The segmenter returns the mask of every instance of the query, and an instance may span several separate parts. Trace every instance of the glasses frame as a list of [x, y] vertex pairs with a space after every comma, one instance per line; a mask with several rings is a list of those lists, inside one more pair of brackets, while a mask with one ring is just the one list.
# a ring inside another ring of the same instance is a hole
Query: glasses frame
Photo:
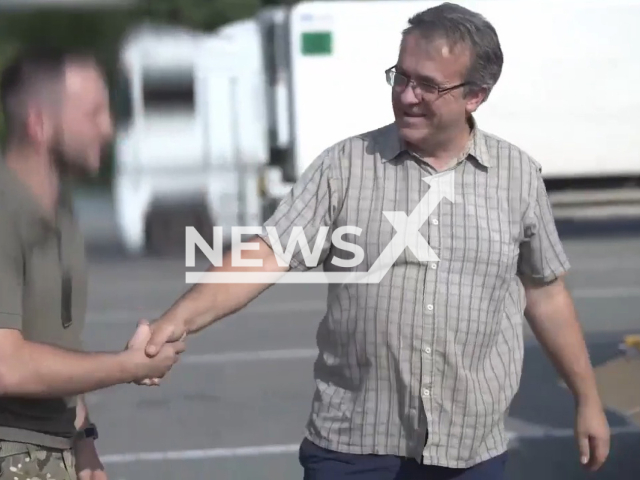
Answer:
[[[396, 71], [397, 66], [395, 65], [385, 70], [386, 79], [389, 86], [396, 89], [397, 85], [394, 85], [393, 78], [396, 76], [404, 80], [406, 84], [403, 88], [403, 90], [411, 85], [419, 88], [420, 98], [424, 100], [426, 98], [436, 98], [444, 94], [457, 89], [471, 85], [471, 82], [464, 82], [451, 86], [444, 87], [427, 82], [414, 80]], [[414, 94], [418, 96], [415, 88], [413, 88]], [[427, 89], [426, 95], [425, 93], [425, 89]]]

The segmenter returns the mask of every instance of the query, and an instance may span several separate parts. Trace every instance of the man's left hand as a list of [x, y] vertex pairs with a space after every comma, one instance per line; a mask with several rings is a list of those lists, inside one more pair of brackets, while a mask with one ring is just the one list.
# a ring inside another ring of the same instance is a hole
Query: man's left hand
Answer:
[[580, 454], [580, 459], [582, 464], [591, 471], [596, 471], [602, 466], [608, 456], [610, 447], [610, 429], [602, 405], [598, 402], [585, 403], [578, 404], [576, 415], [576, 421], [575, 432]]
[[75, 443], [76, 468], [76, 472], [78, 476], [78, 480], [107, 480], [107, 476], [102, 463], [99, 458], [93, 439], [83, 439]]

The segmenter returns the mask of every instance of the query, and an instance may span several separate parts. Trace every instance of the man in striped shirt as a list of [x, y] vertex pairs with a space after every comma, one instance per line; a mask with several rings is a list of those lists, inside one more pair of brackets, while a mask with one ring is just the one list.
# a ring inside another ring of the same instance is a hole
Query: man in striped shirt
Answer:
[[[368, 272], [402, 228], [411, 225], [416, 233], [407, 243], [427, 249], [402, 248], [379, 283], [329, 284], [328, 310], [319, 327], [315, 393], [306, 436], [299, 453], [306, 479], [498, 479], [503, 478], [508, 441], [503, 420], [519, 385], [523, 356], [523, 318], [527, 319], [576, 398], [576, 431], [583, 463], [597, 470], [609, 452], [609, 432], [585, 345], [570, 296], [562, 279], [570, 266], [557, 233], [538, 163], [517, 147], [478, 128], [472, 116], [500, 77], [503, 59], [496, 31], [482, 16], [456, 5], [442, 4], [414, 16], [403, 36], [397, 64], [386, 72], [396, 119], [393, 124], [344, 140], [328, 148], [312, 164], [265, 225], [274, 227], [283, 246], [300, 227], [312, 245], [322, 228], [329, 230], [320, 257], [325, 271], [338, 270], [336, 260], [353, 258], [330, 243], [331, 236], [339, 227], [354, 226], [362, 230], [350, 240], [364, 251], [364, 261], [353, 270]], [[263, 284], [201, 284], [192, 289], [152, 325], [154, 333], [147, 352], [152, 356], [161, 344], [198, 331], [243, 307], [268, 287]], [[265, 234], [247, 257], [262, 259], [265, 271], [283, 271]], [[299, 248], [291, 259], [290, 270], [308, 270]], [[228, 257], [224, 266], [210, 271], [236, 271]], [[426, 255], [430, 247], [438, 258]]]

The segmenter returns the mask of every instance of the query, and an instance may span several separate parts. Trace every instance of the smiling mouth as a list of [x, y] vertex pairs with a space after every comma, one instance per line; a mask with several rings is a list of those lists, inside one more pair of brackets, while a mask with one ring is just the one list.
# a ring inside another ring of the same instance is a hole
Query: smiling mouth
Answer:
[[404, 115], [403, 118], [406, 121], [410, 121], [425, 120], [424, 116], [420, 115]]

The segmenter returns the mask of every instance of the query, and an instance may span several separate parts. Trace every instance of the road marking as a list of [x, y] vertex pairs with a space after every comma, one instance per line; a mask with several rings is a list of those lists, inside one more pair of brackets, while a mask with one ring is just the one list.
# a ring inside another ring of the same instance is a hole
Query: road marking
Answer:
[[235, 362], [246, 362], [266, 360], [282, 360], [315, 358], [318, 354], [318, 349], [285, 349], [283, 350], [271, 350], [221, 353], [194, 355], [183, 355], [180, 360], [180, 364], [221, 364]]
[[[321, 314], [326, 311], [326, 301], [305, 301], [294, 303], [278, 303], [256, 306], [251, 305], [235, 314], [250, 315], [266, 315], [296, 313], [302, 314], [306, 313]], [[99, 313], [89, 314], [87, 324], [129, 324], [134, 326], [140, 318], [155, 318], [162, 315], [163, 311], [138, 310], [133, 309], [129, 310], [118, 310]], [[624, 298], [640, 298], [640, 287], [606, 287], [580, 288], [570, 289], [574, 299], [601, 299]]]
[[[520, 433], [509, 431], [507, 435], [510, 441], [529, 440], [533, 440], [545, 438], [564, 438], [573, 437], [575, 434], [574, 430], [570, 428], [543, 428], [534, 427], [537, 431], [528, 432], [524, 433]], [[612, 435], [619, 434], [640, 434], [640, 427], [635, 425], [628, 425], [624, 426], [610, 427], [610, 431]]]
[[640, 262], [634, 260], [625, 262], [621, 261], [619, 257], [616, 258], [595, 260], [588, 262], [584, 261], [576, 264], [572, 264], [572, 271], [577, 271], [581, 272], [586, 271], [598, 271], [621, 270], [633, 270], [640, 269]]
[[[145, 461], [188, 460], [198, 460], [220, 458], [255, 457], [298, 453], [300, 444], [281, 444], [279, 445], [255, 446], [231, 448], [217, 448], [193, 450], [145, 452], [105, 455], [100, 457], [104, 464], [124, 464]], [[574, 431], [570, 429], [547, 429], [538, 433], [530, 433], [518, 434], [514, 432], [508, 432], [510, 442], [515, 443], [525, 440], [532, 440], [546, 438], [566, 438], [574, 436]], [[611, 427], [611, 434], [640, 434], [640, 428], [633, 426]]]
[[574, 299], [601, 299], [624, 298], [633, 298], [640, 297], [640, 288], [636, 287], [610, 287], [608, 288], [586, 288], [570, 289], [572, 295]]
[[189, 460], [221, 458], [250, 457], [285, 454], [298, 452], [300, 444], [286, 444], [284, 445], [273, 445], [232, 448], [218, 448], [195, 450], [172, 451], [144, 452], [125, 454], [104, 455], [100, 458], [104, 464], [119, 464], [143, 461]]
[[[264, 305], [250, 305], [235, 314], [248, 315], [266, 315], [296, 313], [305, 313], [320, 314], [326, 311], [326, 302], [322, 300], [287, 303], [276, 303]], [[109, 310], [99, 313], [89, 313], [87, 323], [92, 324], [129, 324], [134, 326], [140, 318], [156, 318], [165, 312], [159, 310], [128, 309], [124, 310]], [[574, 299], [589, 299], [640, 298], [640, 287], [633, 287], [622, 286], [618, 287], [598, 287], [569, 289]]]
[[[276, 303], [265, 305], [250, 305], [235, 314], [250, 315], [266, 315], [290, 313], [321, 313], [326, 311], [326, 301], [305, 301], [294, 303]], [[160, 316], [165, 312], [159, 310], [129, 309], [124, 310], [110, 310], [100, 313], [89, 313], [87, 319], [87, 323], [92, 324], [130, 324], [135, 326], [140, 318], [154, 319]]]

